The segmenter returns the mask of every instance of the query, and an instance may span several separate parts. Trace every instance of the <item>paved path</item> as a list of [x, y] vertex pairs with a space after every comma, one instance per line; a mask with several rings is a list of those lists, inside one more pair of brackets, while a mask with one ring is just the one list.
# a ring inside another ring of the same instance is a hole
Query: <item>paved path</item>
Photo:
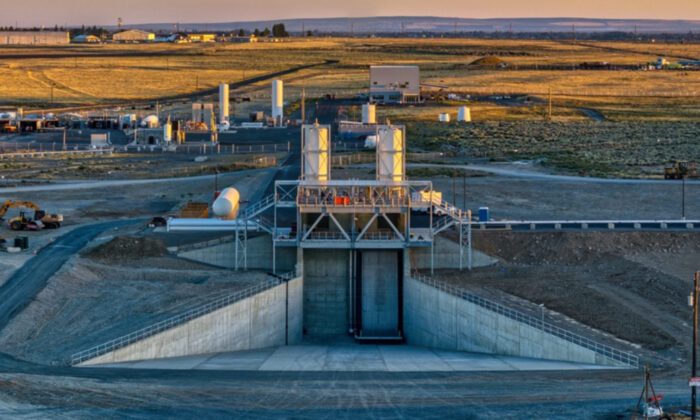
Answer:
[[14, 317], [36, 298], [43, 289], [49, 280], [64, 264], [67, 260], [81, 249], [91, 240], [102, 232], [108, 229], [134, 223], [135, 219], [130, 219], [89, 225], [77, 228], [59, 238], [44, 248], [34, 257], [29, 260], [8, 279], [0, 289], [0, 330], [4, 329]]
[[[67, 182], [37, 185], [31, 186], [18, 187], [0, 188], [0, 193], [34, 192], [41, 191], [58, 191], [79, 190], [123, 186], [149, 185], [157, 183], [168, 183], [175, 182], [209, 180], [213, 179], [218, 175], [213, 174], [209, 175], [202, 175], [187, 177], [177, 177], [149, 179], [134, 179], [112, 180], [89, 181]], [[218, 174], [219, 178], [226, 175], [247, 174], [252, 174], [269, 170], [272, 168], [255, 169]]]
[[[582, 183], [617, 184], [627, 184], [631, 185], [642, 184], [660, 184], [679, 185], [679, 180], [632, 179], [587, 177], [564, 175], [558, 175], [542, 173], [524, 169], [513, 169], [512, 166], [506, 167], [495, 165], [490, 165], [468, 164], [464, 165], [454, 164], [408, 164], [407, 167], [412, 168], [446, 168], [467, 170], [490, 173], [495, 175], [527, 179], [547, 181], [560, 181]], [[686, 180], [686, 185], [700, 185], [700, 180]], [[364, 167], [368, 165], [357, 165]]]

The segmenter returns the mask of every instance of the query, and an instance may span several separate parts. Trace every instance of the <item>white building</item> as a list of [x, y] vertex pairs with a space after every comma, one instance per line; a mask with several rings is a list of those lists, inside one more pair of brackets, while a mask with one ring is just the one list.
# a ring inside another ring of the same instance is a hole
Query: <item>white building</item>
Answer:
[[420, 70], [418, 66], [370, 66], [370, 100], [379, 103], [405, 103], [420, 102]]
[[113, 36], [113, 40], [117, 42], [144, 42], [155, 41], [155, 34], [153, 33], [136, 29], [132, 29], [116, 33]]
[[70, 43], [70, 37], [68, 32], [62, 31], [4, 31], [0, 33], [0, 45], [62, 45]]

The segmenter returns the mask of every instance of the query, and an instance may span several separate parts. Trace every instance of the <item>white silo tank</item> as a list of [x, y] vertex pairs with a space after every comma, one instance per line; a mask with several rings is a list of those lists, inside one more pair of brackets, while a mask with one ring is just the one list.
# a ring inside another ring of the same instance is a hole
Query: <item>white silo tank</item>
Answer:
[[283, 118], [284, 102], [284, 86], [282, 80], [273, 80], [272, 85], [272, 112], [271, 114], [276, 126], [282, 125]]
[[471, 117], [470, 108], [465, 106], [463, 106], [459, 108], [458, 113], [458, 122], [471, 122]]
[[377, 180], [384, 181], [400, 182], [404, 180], [405, 173], [404, 162], [405, 140], [403, 127], [388, 125], [379, 128], [377, 134], [377, 143], [376, 147], [377, 153]]
[[376, 124], [376, 104], [364, 104], [362, 107], [362, 124]]
[[324, 182], [330, 180], [330, 127], [326, 125], [321, 125], [317, 124], [303, 126], [303, 179], [307, 181], [313, 181]]
[[449, 113], [440, 113], [439, 116], [439, 121], [442, 122], [446, 123], [451, 121], [451, 118]]
[[166, 142], [171, 142], [172, 140], [172, 125], [170, 121], [169, 120], [164, 124], [163, 129], [163, 140]]
[[217, 199], [213, 202], [212, 210], [217, 217], [230, 220], [237, 218], [239, 212], [240, 198], [240, 193], [234, 188], [230, 187], [223, 190]]
[[229, 84], [220, 84], [219, 89], [219, 106], [220, 114], [219, 123], [228, 122], [229, 118]]

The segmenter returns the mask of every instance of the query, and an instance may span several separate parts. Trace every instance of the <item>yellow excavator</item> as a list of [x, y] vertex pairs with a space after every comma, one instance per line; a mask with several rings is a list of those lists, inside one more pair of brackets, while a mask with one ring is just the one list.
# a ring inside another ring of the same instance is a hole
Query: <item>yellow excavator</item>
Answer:
[[664, 168], [664, 179], [679, 179], [691, 178], [697, 176], [697, 167], [695, 163], [691, 163], [686, 161], [677, 161], [669, 165]]
[[56, 229], [60, 227], [63, 221], [63, 215], [59, 214], [50, 214], [46, 212], [33, 202], [25, 201], [19, 201], [7, 200], [0, 207], [0, 220], [4, 220], [4, 217], [10, 208], [30, 209], [34, 211], [33, 218], [27, 216], [27, 212], [21, 210], [19, 215], [10, 219], [8, 223], [9, 228], [16, 231], [26, 230]]

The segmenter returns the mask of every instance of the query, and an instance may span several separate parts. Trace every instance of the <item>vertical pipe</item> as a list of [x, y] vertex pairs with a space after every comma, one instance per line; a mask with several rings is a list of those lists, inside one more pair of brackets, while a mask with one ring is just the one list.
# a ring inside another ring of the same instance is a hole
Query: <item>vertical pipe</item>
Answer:
[[472, 261], [472, 214], [471, 210], [468, 210], [468, 232], [467, 230], [468, 236], [468, 270], [471, 271], [473, 266]]
[[236, 229], [235, 234], [235, 258], [234, 267], [235, 271], [238, 271], [239, 267], [239, 231], [240, 230]]
[[275, 186], [274, 197], [275, 202], [273, 210], [273, 221], [272, 244], [272, 270], [273, 274], [276, 274], [276, 244], [277, 240], [276, 236], [277, 230], [277, 203], [276, 188]]
[[[692, 355], [692, 368], [691, 377], [695, 378], [697, 375], [697, 349], [698, 327], [698, 296], [699, 294], [698, 285], [700, 277], [700, 272], [696, 272], [694, 276], [693, 301], [693, 332]], [[696, 419], [696, 386], [691, 386], [691, 419]]]
[[682, 220], [684, 220], [686, 219], [685, 210], [685, 194], [686, 190], [685, 185], [686, 176], [683, 174], [681, 174], [682, 178]]

